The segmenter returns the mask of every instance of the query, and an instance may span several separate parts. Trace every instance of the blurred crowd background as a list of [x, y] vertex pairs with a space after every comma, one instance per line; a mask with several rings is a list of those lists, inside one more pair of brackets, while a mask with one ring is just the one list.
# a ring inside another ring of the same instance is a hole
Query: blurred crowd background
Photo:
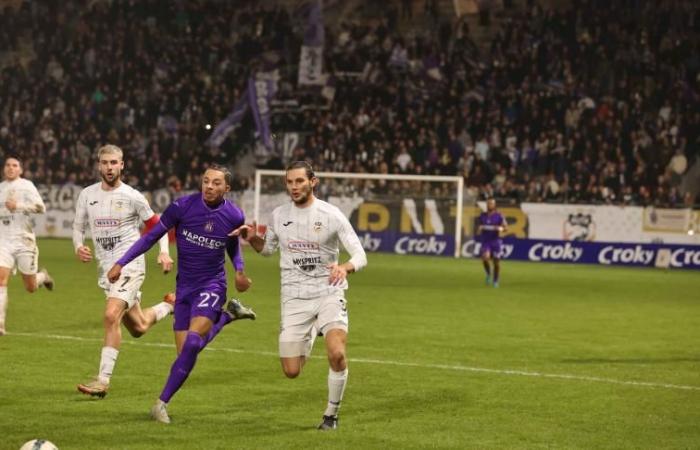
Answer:
[[[493, 196], [503, 202], [555, 202], [682, 207], [698, 205], [700, 186], [700, 48], [698, 16], [700, 2], [677, 0], [465, 1], [408, 0], [325, 2], [323, 66], [333, 87], [331, 96], [297, 85], [297, 69], [310, 5], [299, 2], [122, 0], [106, 1], [70, 0], [58, 2], [0, 0], [0, 156], [20, 154], [28, 177], [38, 184], [72, 183], [83, 186], [95, 181], [94, 152], [102, 143], [114, 143], [126, 150], [126, 182], [142, 190], [153, 190], [167, 186], [174, 191], [197, 189], [202, 170], [212, 162], [230, 165], [236, 174], [235, 190], [249, 188], [255, 167], [281, 168], [289, 158], [310, 160], [318, 171], [463, 175], [468, 195], [477, 198]], [[208, 145], [207, 138], [244, 92], [249, 76], [261, 67], [279, 69], [279, 89], [272, 107], [273, 148], [260, 153], [252, 118], [248, 115], [220, 146]], [[291, 132], [300, 137], [291, 148], [284, 149], [283, 138]], [[390, 189], [380, 182], [362, 187], [373, 192]], [[473, 9], [459, 17], [458, 4]]]

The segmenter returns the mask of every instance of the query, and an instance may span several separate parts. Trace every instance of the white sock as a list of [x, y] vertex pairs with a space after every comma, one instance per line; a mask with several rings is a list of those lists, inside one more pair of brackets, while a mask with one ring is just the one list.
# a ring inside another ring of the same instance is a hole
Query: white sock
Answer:
[[347, 367], [344, 371], [336, 372], [329, 368], [328, 381], [328, 387], [329, 395], [327, 407], [324, 415], [329, 416], [337, 415], [339, 410], [345, 388], [347, 383], [348, 375], [348, 370]]
[[109, 384], [119, 352], [120, 351], [112, 347], [106, 346], [102, 348], [100, 366], [98, 377], [100, 381], [106, 384]]
[[46, 273], [42, 271], [35, 274], [36, 278], [36, 282], [38, 287], [43, 287], [44, 283], [46, 280]]
[[7, 291], [7, 287], [3, 285], [0, 289], [0, 329], [4, 330], [4, 325], [5, 319], [8, 300]]
[[173, 312], [173, 306], [165, 302], [161, 302], [151, 307], [155, 313], [156, 321], [157, 322], [161, 320], [168, 315]]

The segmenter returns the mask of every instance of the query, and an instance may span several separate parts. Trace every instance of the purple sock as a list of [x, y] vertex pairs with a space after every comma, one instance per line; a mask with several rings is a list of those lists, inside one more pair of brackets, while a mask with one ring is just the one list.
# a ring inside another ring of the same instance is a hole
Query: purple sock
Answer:
[[172, 397], [181, 387], [188, 377], [196, 362], [198, 354], [204, 346], [204, 339], [198, 333], [190, 331], [187, 335], [182, 351], [173, 364], [168, 379], [160, 397], [163, 402], [168, 403]]
[[202, 348], [209, 344], [218, 334], [221, 330], [233, 320], [227, 313], [221, 313], [219, 320], [213, 325], [211, 329], [208, 333], [204, 338], [204, 342]]

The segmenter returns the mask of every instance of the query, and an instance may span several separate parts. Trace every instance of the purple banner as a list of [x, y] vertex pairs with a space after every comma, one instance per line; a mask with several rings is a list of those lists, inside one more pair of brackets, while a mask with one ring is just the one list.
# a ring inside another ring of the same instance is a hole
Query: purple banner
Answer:
[[259, 72], [249, 78], [247, 91], [249, 102], [255, 123], [258, 135], [263, 145], [268, 149], [272, 149], [273, 143], [270, 128], [270, 115], [271, 117], [270, 103], [277, 91], [277, 71], [271, 72]]
[[228, 116], [218, 124], [212, 133], [207, 142], [210, 146], [219, 147], [229, 135], [242, 120], [248, 108], [248, 94], [246, 91], [236, 103]]
[[322, 85], [326, 82], [322, 74], [323, 66], [324, 28], [321, 1], [317, 0], [311, 4], [307, 20], [307, 26], [304, 35], [303, 45], [301, 49], [298, 73], [298, 85]]

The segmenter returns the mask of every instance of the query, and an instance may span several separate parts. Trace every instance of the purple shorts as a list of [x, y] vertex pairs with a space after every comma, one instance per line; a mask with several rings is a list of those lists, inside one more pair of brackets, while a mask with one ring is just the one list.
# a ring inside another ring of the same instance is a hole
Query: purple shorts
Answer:
[[481, 243], [480, 255], [482, 256], [488, 252], [492, 258], [499, 259], [501, 254], [502, 242], [500, 238], [495, 240], [486, 240]]
[[182, 298], [178, 297], [174, 307], [174, 316], [173, 329], [176, 331], [185, 331], [189, 329], [191, 318], [201, 316], [209, 318], [212, 322], [216, 323], [221, 315], [223, 306], [226, 301], [226, 291], [205, 289], [203, 290], [194, 290]]

